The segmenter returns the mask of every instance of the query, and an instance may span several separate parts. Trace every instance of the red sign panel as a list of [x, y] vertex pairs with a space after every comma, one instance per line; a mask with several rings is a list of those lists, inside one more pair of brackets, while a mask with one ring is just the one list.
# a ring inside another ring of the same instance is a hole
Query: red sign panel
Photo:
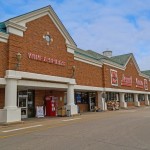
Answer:
[[132, 85], [132, 77], [125, 77], [123, 74], [121, 82], [122, 87], [123, 86], [127, 86], [131, 87]]
[[136, 78], [136, 87], [139, 88], [143, 88], [144, 86], [144, 85], [143, 81]]
[[28, 58], [31, 59], [38, 61], [44, 62], [52, 64], [60, 65], [61, 66], [65, 66], [66, 64], [66, 62], [61, 60], [56, 59], [47, 57], [44, 56], [44, 57], [38, 54], [34, 54], [30, 52], [28, 54]]
[[118, 86], [118, 78], [117, 71], [116, 70], [112, 70], [111, 68], [110, 72], [111, 76], [111, 85], [116, 86]]

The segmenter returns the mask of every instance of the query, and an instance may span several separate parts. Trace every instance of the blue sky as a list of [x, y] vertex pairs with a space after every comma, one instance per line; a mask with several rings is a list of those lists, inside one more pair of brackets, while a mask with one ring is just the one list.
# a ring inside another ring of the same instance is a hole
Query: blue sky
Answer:
[[114, 55], [119, 55], [127, 53], [133, 53], [141, 70], [150, 70], [150, 8], [150, 0], [0, 0], [0, 20], [1, 22], [8, 19], [48, 5], [51, 5], [67, 29], [76, 43], [79, 48], [86, 50], [90, 49], [100, 53], [107, 49], [112, 50]]

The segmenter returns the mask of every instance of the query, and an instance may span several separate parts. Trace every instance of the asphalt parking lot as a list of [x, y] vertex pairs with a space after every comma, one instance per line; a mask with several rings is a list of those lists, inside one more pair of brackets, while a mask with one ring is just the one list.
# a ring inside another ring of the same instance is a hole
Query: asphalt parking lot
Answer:
[[26, 120], [25, 119], [23, 123], [4, 126], [0, 126], [0, 150], [29, 150], [33, 149], [40, 150], [78, 150], [111, 150], [150, 150], [150, 129], [149, 131], [150, 123], [150, 107], [143, 107], [134, 109], [126, 110], [113, 111], [101, 112], [85, 113], [81, 115], [73, 117], [46, 118], [35, 118]]

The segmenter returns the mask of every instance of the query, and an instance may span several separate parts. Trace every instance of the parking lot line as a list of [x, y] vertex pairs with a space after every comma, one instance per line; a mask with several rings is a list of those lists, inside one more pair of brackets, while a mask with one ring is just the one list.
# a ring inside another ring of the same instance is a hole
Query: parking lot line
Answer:
[[29, 127], [20, 128], [9, 130], [1, 131], [4, 133], [12, 132], [16, 131], [21, 130], [32, 128], [34, 128], [42, 126], [41, 123], [40, 125], [28, 126]]
[[72, 119], [62, 120], [63, 121], [67, 121], [65, 122], [69, 121], [72, 121], [82, 119], [80, 118], [76, 118]]

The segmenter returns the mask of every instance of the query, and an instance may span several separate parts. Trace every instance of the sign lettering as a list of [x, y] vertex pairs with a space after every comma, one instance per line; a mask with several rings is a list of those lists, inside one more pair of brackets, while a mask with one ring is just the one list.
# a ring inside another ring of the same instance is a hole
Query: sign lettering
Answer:
[[147, 90], [148, 90], [148, 83], [147, 79], [144, 79], [144, 89]]
[[127, 86], [131, 87], [132, 85], [132, 77], [125, 77], [123, 74], [121, 82], [122, 87], [123, 86]]
[[118, 78], [117, 71], [116, 70], [112, 70], [111, 68], [110, 72], [111, 76], [111, 85], [116, 86], [118, 86]]
[[136, 87], [139, 88], [143, 88], [144, 86], [143, 81], [136, 78]]
[[34, 54], [30, 52], [28, 54], [28, 58], [31, 59], [38, 61], [44, 62], [52, 64], [60, 65], [61, 66], [65, 66], [66, 64], [66, 62], [61, 60], [56, 59], [44, 56], [44, 57], [38, 54]]

